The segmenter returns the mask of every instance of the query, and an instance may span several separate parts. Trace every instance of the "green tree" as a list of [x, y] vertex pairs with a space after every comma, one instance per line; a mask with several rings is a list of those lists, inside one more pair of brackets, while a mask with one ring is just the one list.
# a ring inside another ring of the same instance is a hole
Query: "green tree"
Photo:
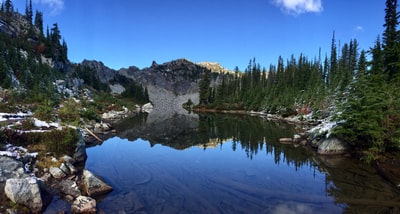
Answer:
[[209, 70], [206, 70], [204, 73], [202, 78], [199, 84], [199, 94], [200, 104], [206, 105], [210, 103], [209, 101], [211, 94], [211, 90], [210, 86], [211, 80], [211, 75]]
[[383, 25], [385, 28], [383, 35], [383, 49], [385, 68], [385, 72], [388, 76], [389, 80], [393, 78], [395, 74], [399, 73], [400, 64], [399, 63], [399, 58], [400, 50], [399, 52], [400, 35], [397, 29], [397, 25], [399, 24], [398, 19], [399, 15], [397, 11], [397, 0], [386, 0], [385, 17], [385, 24]]

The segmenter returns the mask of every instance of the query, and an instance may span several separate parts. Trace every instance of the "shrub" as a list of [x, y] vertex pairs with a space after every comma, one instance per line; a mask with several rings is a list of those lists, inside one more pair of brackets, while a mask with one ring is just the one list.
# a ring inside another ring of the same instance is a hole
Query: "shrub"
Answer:
[[64, 122], [71, 123], [78, 123], [80, 118], [79, 111], [79, 104], [72, 99], [68, 99], [64, 104], [63, 107], [60, 108], [58, 114], [59, 114], [59, 118]]

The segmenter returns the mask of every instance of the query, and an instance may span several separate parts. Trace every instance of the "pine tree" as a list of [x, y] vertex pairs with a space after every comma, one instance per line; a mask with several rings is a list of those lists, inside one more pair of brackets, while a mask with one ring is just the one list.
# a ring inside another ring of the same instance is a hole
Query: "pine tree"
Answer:
[[33, 25], [33, 15], [32, 4], [32, 0], [29, 0], [29, 4], [28, 6], [28, 1], [26, 2], [25, 17], [31, 27], [32, 23]]
[[369, 63], [371, 66], [370, 73], [375, 75], [379, 74], [383, 74], [384, 66], [384, 57], [381, 44], [380, 37], [378, 36], [375, 42], [375, 44], [373, 48], [369, 51], [372, 55], [372, 59], [370, 63]]
[[385, 28], [383, 35], [383, 49], [385, 68], [385, 72], [388, 76], [389, 80], [393, 78], [395, 74], [399, 73], [399, 69], [400, 67], [399, 62], [399, 58], [400, 50], [399, 52], [400, 35], [397, 29], [397, 25], [399, 24], [398, 19], [399, 15], [397, 11], [397, 0], [386, 0], [385, 17], [385, 24], [383, 25]]
[[210, 82], [211, 84], [211, 75], [209, 70], [206, 70], [199, 84], [199, 92], [200, 104], [206, 105], [209, 104], [209, 100], [211, 93]]
[[5, 0], [4, 6], [6, 14], [9, 16], [13, 16], [12, 15], [14, 11], [14, 9], [13, 4], [11, 0]]
[[34, 23], [34, 26], [38, 29], [39, 29], [41, 36], [42, 37], [44, 37], [43, 26], [43, 14], [37, 10], [36, 11]]

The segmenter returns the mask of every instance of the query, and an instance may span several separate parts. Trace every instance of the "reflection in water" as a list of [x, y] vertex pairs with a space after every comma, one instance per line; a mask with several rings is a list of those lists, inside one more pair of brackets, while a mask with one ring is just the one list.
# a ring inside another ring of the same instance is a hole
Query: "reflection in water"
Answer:
[[340, 213], [344, 212], [355, 213], [397, 211], [399, 204], [399, 193], [378, 176], [372, 169], [350, 159], [324, 159], [316, 157], [300, 148], [278, 144], [278, 138], [292, 135], [294, 131], [292, 126], [282, 123], [268, 122], [262, 119], [246, 116], [208, 114], [187, 116], [175, 115], [165, 118], [142, 115], [123, 122], [116, 127], [120, 136], [108, 140], [100, 146], [89, 148], [86, 167], [102, 177], [115, 189], [97, 204], [106, 213], [265, 213]]

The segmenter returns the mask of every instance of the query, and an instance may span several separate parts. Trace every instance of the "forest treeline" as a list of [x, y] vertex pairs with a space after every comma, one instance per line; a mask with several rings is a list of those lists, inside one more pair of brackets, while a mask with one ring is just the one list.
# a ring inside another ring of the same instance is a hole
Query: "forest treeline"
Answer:
[[317, 118], [325, 118], [331, 115], [337, 124], [332, 134], [358, 147], [369, 150], [371, 157], [378, 153], [400, 148], [400, 43], [400, 34], [398, 28], [398, 24], [397, 0], [386, 0], [384, 23], [384, 30], [382, 37], [378, 35], [373, 47], [368, 50], [360, 50], [357, 40], [353, 39], [339, 47], [333, 32], [330, 54], [323, 55], [319, 52], [315, 58], [310, 59], [302, 54], [296, 57], [292, 55], [289, 59], [278, 58], [277, 65], [270, 65], [268, 69], [262, 68], [253, 58], [243, 73], [236, 68], [234, 73], [220, 75], [220, 84], [210, 86], [213, 74], [209, 72], [204, 75], [200, 83], [200, 105], [208, 108], [238, 110], [252, 110], [287, 116], [299, 114], [303, 115], [313, 112], [313, 116]]

